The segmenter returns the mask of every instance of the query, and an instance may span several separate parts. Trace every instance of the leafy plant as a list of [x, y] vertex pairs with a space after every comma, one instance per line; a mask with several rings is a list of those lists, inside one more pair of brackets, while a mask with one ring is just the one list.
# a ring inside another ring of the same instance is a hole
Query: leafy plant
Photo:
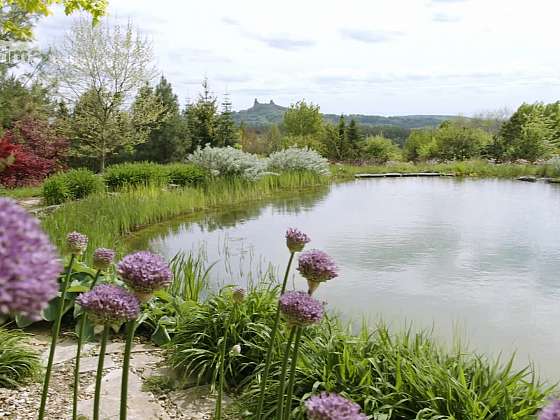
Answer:
[[10, 330], [0, 326], [0, 387], [9, 388], [14, 388], [30, 380], [38, 378], [41, 369], [41, 365], [39, 355], [26, 346], [26, 334], [16, 330]]
[[266, 160], [260, 158], [255, 155], [241, 151], [232, 147], [218, 147], [214, 148], [207, 144], [204, 148], [200, 148], [187, 157], [189, 161], [207, 170], [212, 174], [216, 176], [239, 176], [251, 180], [256, 180], [265, 174], [266, 166]]
[[292, 171], [307, 171], [322, 175], [330, 175], [328, 161], [319, 154], [316, 151], [306, 147], [302, 148], [295, 147], [291, 147], [284, 150], [272, 153], [269, 157], [268, 162], [268, 170], [277, 172]]
[[105, 182], [108, 188], [112, 190], [125, 187], [156, 185], [166, 184], [168, 180], [167, 173], [164, 166], [148, 162], [142, 162], [138, 163], [126, 163], [109, 166], [104, 173]]
[[225, 378], [230, 387], [242, 387], [256, 370], [263, 360], [276, 310], [276, 289], [262, 286], [259, 290], [251, 290], [241, 304], [237, 304], [237, 309], [233, 311], [234, 302], [229, 288], [223, 289], [221, 293], [210, 297], [206, 302], [197, 304], [179, 314], [175, 334], [171, 341], [168, 361], [184, 378], [195, 377], [200, 382], [216, 385], [218, 361], [220, 350], [219, 343], [225, 332], [226, 319], [230, 316], [226, 350], [237, 344], [241, 345], [241, 354], [235, 357], [226, 358], [225, 367]]
[[46, 180], [43, 185], [43, 195], [46, 204], [50, 205], [63, 203], [63, 202], [87, 197], [91, 194], [104, 191], [104, 184], [103, 179], [86, 169], [74, 169], [69, 171], [53, 175]]
[[167, 172], [169, 183], [181, 186], [195, 186], [204, 184], [207, 177], [206, 171], [196, 165], [178, 164], [172, 164], [164, 166]]

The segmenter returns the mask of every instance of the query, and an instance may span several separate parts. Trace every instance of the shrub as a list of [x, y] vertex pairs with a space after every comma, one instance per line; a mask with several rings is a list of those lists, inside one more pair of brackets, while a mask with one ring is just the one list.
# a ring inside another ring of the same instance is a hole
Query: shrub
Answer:
[[290, 147], [290, 148], [280, 151], [272, 153], [269, 157], [268, 162], [268, 170], [280, 172], [287, 171], [308, 171], [323, 175], [330, 175], [328, 161], [315, 151], [306, 147], [302, 148], [294, 147]]
[[371, 137], [365, 140], [361, 145], [362, 152], [364, 157], [369, 160], [376, 163], [385, 163], [389, 161], [393, 161], [400, 160], [402, 157], [401, 149], [389, 139], [379, 136]]
[[96, 175], [92, 172], [86, 169], [75, 169], [67, 172], [56, 174], [48, 178], [43, 185], [43, 196], [47, 205], [59, 204], [69, 200], [84, 198], [93, 193], [104, 191], [104, 184], [102, 178]]
[[25, 334], [15, 330], [10, 330], [0, 327], [0, 388], [14, 388], [24, 383], [29, 380], [36, 378], [41, 370], [40, 356], [25, 346]]
[[0, 170], [0, 185], [11, 188], [15, 187], [36, 185], [49, 175], [64, 168], [64, 162], [68, 148], [67, 140], [58, 136], [48, 123], [30, 118], [26, 118], [15, 123], [13, 128], [6, 131], [0, 140]]
[[140, 162], [138, 163], [126, 163], [114, 165], [107, 168], [104, 174], [105, 183], [109, 189], [113, 190], [125, 187], [131, 187], [145, 185], [149, 185], [166, 184], [168, 180], [168, 175], [164, 165], [146, 162]]
[[258, 179], [265, 174], [266, 164], [266, 159], [260, 159], [255, 155], [238, 150], [232, 147], [216, 148], [206, 145], [206, 147], [197, 149], [195, 152], [188, 156], [189, 161], [207, 170], [212, 174], [218, 176], [240, 176], [252, 180]]
[[180, 164], [171, 164], [165, 166], [168, 175], [168, 179], [170, 183], [182, 186], [193, 185], [202, 185], [206, 180], [207, 174], [205, 170], [199, 167], [194, 165]]

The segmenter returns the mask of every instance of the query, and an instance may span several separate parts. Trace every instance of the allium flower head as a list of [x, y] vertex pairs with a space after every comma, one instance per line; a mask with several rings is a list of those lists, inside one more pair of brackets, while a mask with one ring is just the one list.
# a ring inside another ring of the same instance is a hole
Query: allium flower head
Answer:
[[139, 316], [140, 304], [138, 298], [132, 293], [120, 286], [106, 284], [102, 284], [94, 287], [91, 291], [82, 294], [76, 298], [76, 302], [85, 310], [93, 321], [100, 324], [122, 322], [135, 319]]
[[361, 409], [359, 405], [336, 394], [323, 392], [319, 395], [314, 396], [308, 399], [305, 404], [306, 408], [307, 418], [310, 420], [366, 420], [367, 416], [361, 413]]
[[560, 400], [557, 400], [553, 401], [547, 406], [539, 413], [538, 418], [540, 420], [560, 420]]
[[315, 299], [305, 292], [295, 291], [291, 291], [283, 294], [279, 300], [279, 307], [282, 314], [286, 320], [290, 325], [307, 326], [321, 321], [324, 312], [322, 303]]
[[286, 232], [286, 243], [288, 248], [291, 253], [300, 252], [302, 251], [307, 243], [310, 242], [310, 238], [304, 233], [294, 228], [289, 228]]
[[233, 345], [230, 351], [233, 355], [240, 355], [242, 351], [241, 345], [239, 344]]
[[9, 199], [0, 198], [0, 314], [17, 313], [33, 319], [39, 319], [41, 311], [57, 293], [59, 288], [57, 279], [63, 268], [54, 247], [40, 227], [39, 222], [13, 201]]
[[330, 280], [338, 276], [338, 269], [333, 259], [329, 255], [322, 251], [314, 249], [303, 253], [299, 256], [297, 269], [303, 277], [307, 279], [309, 287], [309, 293], [312, 294], [314, 290], [318, 287], [320, 283]]
[[74, 231], [67, 235], [67, 244], [69, 249], [72, 254], [78, 255], [82, 255], [86, 249], [88, 244], [88, 237], [78, 232]]
[[93, 258], [93, 265], [95, 269], [101, 270], [105, 270], [110, 267], [113, 261], [115, 256], [115, 252], [111, 249], [103, 248], [99, 248], [94, 251]]
[[238, 304], [242, 303], [245, 298], [246, 294], [246, 293], [245, 289], [241, 288], [235, 288], [232, 293], [232, 297], [234, 302]]
[[140, 294], [150, 294], [160, 289], [167, 287], [171, 283], [172, 273], [168, 264], [163, 257], [147, 251], [142, 251], [125, 256], [117, 267], [117, 271], [127, 285], [136, 292]]

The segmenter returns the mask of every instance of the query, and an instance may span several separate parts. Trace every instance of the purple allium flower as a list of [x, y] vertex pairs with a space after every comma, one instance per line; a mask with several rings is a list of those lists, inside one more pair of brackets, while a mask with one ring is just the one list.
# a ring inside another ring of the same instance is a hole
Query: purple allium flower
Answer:
[[172, 274], [168, 264], [163, 257], [147, 251], [142, 251], [125, 256], [117, 266], [118, 273], [123, 279], [126, 284], [137, 293], [146, 295], [168, 286], [171, 282]]
[[111, 249], [103, 248], [99, 248], [94, 251], [93, 258], [93, 265], [95, 269], [101, 270], [105, 270], [110, 267], [111, 263], [112, 263], [115, 256], [115, 252]]
[[235, 288], [232, 293], [232, 297], [234, 302], [238, 304], [242, 303], [245, 298], [246, 294], [246, 293], [245, 289], [241, 288]]
[[361, 413], [361, 409], [359, 405], [351, 401], [346, 399], [335, 393], [328, 393], [324, 392], [319, 395], [314, 396], [310, 398], [305, 402], [307, 417], [310, 420], [366, 420], [367, 416]]
[[88, 243], [88, 237], [78, 232], [74, 231], [67, 235], [67, 244], [69, 249], [72, 254], [78, 255], [82, 255], [87, 247]]
[[307, 279], [309, 287], [309, 294], [312, 294], [314, 290], [318, 287], [321, 282], [330, 280], [338, 276], [337, 267], [333, 259], [329, 255], [322, 251], [314, 249], [303, 253], [299, 256], [297, 269], [303, 277]]
[[101, 324], [132, 320], [138, 317], [140, 310], [140, 304], [138, 299], [135, 295], [124, 288], [119, 286], [107, 284], [102, 284], [94, 287], [91, 291], [82, 294], [76, 298], [76, 302], [82, 307], [95, 322]]
[[302, 251], [307, 243], [310, 242], [310, 238], [304, 233], [294, 228], [288, 228], [286, 232], [286, 243], [288, 248], [291, 253], [300, 252]]
[[541, 410], [538, 416], [538, 420], [560, 420], [560, 400], [557, 400], [553, 401], [547, 406]]
[[305, 292], [297, 291], [291, 291], [283, 294], [279, 300], [279, 306], [280, 310], [287, 322], [291, 325], [305, 326], [320, 322], [323, 316], [323, 307], [322, 303], [315, 299]]
[[33, 319], [39, 319], [41, 310], [56, 296], [59, 288], [57, 279], [63, 268], [54, 247], [40, 227], [39, 222], [13, 201], [9, 199], [0, 198], [0, 314], [17, 313]]

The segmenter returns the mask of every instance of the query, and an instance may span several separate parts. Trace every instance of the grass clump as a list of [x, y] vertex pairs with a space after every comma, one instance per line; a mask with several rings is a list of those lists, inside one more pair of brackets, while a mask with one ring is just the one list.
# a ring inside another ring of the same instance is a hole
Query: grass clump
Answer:
[[331, 169], [333, 174], [340, 179], [347, 179], [351, 178], [358, 173], [374, 173], [372, 174], [395, 172], [405, 173], [424, 172], [437, 172], [462, 176], [482, 177], [513, 178], [521, 176], [550, 176], [552, 165], [520, 164], [510, 163], [496, 164], [481, 160], [470, 160], [466, 161], [458, 161], [443, 163], [422, 163], [400, 162], [392, 162], [382, 165], [364, 165], [360, 166], [343, 164], [341, 165], [334, 165]]
[[16, 199], [28, 198], [33, 197], [40, 197], [42, 194], [42, 187], [40, 186], [24, 187], [20, 187], [11, 189], [5, 188], [0, 186], [0, 197], [10, 197]]
[[[486, 419], [530, 419], [545, 403], [552, 390], [539, 382], [530, 368], [514, 370], [512, 360], [494, 361], [459, 347], [448, 350], [437, 344], [429, 333], [405, 331], [392, 335], [382, 323], [373, 330], [365, 325], [358, 334], [354, 334], [334, 317], [329, 316], [318, 327], [305, 328], [295, 376], [294, 399], [291, 418], [303, 418], [303, 402], [311, 396], [322, 391], [336, 392], [358, 403], [366, 414], [377, 419], [448, 419], [463, 420]], [[202, 382], [215, 383], [220, 338], [224, 336], [225, 318], [233, 315], [226, 348], [241, 343], [242, 355], [227, 358], [225, 364], [225, 378], [230, 390], [241, 394], [238, 403], [239, 414], [255, 412], [260, 390], [260, 377], [276, 305], [277, 291], [270, 288], [250, 291], [238, 310], [233, 312], [230, 292], [226, 290], [179, 316], [175, 335], [170, 345], [169, 361], [174, 368], [186, 376], [193, 376]], [[273, 418], [276, 412], [281, 365], [282, 345], [286, 340], [286, 332], [284, 328], [276, 346], [265, 398], [265, 418]]]
[[10, 330], [0, 326], [0, 387], [7, 388], [14, 388], [38, 377], [41, 371], [41, 367], [39, 355], [27, 347], [25, 342], [26, 338], [25, 334], [17, 330]]
[[134, 188], [115, 194], [100, 193], [92, 195], [82, 200], [68, 203], [46, 216], [42, 221], [43, 227], [57, 246], [63, 249], [67, 232], [78, 231], [88, 236], [90, 241], [88, 249], [93, 250], [99, 247], [110, 247], [121, 252], [125, 250], [123, 236], [147, 225], [167, 220], [173, 217], [228, 204], [235, 204], [268, 198], [278, 193], [295, 191], [327, 184], [329, 178], [307, 173], [287, 173], [277, 176], [267, 176], [253, 182], [238, 178], [227, 179], [217, 179], [208, 185], [199, 187], [188, 187], [166, 190], [153, 185]]

